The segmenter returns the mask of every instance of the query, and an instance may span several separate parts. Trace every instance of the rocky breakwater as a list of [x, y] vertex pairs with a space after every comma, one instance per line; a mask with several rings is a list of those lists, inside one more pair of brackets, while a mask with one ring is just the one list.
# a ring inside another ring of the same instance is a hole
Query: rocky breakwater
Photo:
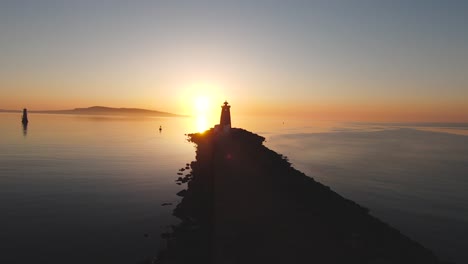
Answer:
[[168, 242], [168, 248], [160, 255], [161, 263], [339, 263], [441, 263], [432, 252], [371, 215], [367, 209], [343, 197], [292, 167], [285, 157], [263, 146], [264, 138], [242, 129], [232, 129], [229, 134], [217, 133], [213, 129], [201, 134], [190, 134], [188, 139], [196, 144], [196, 161], [192, 162], [186, 190], [179, 193], [183, 198], [174, 211], [175, 215], [183, 221], [173, 228], [173, 232], [164, 235]]

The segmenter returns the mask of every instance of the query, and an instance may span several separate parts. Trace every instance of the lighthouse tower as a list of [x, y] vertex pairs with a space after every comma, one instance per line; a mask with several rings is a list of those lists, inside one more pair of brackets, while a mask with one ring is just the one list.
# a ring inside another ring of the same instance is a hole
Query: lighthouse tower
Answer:
[[230, 130], [231, 126], [230, 106], [226, 100], [223, 105], [220, 107], [222, 108], [220, 121], [220, 125], [221, 129], [225, 132], [227, 132]]

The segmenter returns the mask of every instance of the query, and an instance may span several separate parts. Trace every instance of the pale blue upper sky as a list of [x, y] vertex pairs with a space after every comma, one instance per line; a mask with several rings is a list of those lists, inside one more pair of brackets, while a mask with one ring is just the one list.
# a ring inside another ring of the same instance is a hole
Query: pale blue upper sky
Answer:
[[83, 106], [105, 100], [115, 105], [170, 109], [177, 112], [180, 106], [176, 106], [186, 87], [198, 83], [215, 86], [222, 95], [247, 106], [255, 102], [301, 104], [316, 102], [339, 104], [362, 102], [410, 102], [415, 100], [427, 104], [462, 104], [468, 100], [468, 1], [199, 1], [44, 1], [1, 0], [0, 5], [0, 88], [5, 96], [0, 97], [0, 108], [23, 107], [20, 99], [28, 98], [28, 104], [44, 105], [50, 98], [69, 103], [75, 99]]

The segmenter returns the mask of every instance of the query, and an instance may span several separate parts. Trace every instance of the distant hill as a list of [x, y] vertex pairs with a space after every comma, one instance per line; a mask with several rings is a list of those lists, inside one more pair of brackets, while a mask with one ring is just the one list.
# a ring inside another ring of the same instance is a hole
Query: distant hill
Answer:
[[[151, 110], [135, 108], [116, 108], [100, 106], [93, 106], [86, 108], [77, 108], [69, 110], [47, 110], [29, 111], [29, 113], [35, 113], [58, 114], [72, 114], [95, 115], [127, 115], [136, 116], [134, 115], [143, 116], [156, 116], [173, 117], [182, 116], [175, 114], [166, 112]], [[17, 112], [19, 113], [23, 110], [0, 110], [0, 112]]]

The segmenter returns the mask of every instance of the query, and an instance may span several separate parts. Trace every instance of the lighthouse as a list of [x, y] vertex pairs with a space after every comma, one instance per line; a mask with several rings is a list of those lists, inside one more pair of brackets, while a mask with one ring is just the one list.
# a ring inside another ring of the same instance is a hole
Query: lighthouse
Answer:
[[221, 129], [225, 132], [227, 132], [230, 130], [231, 126], [230, 106], [226, 100], [223, 105], [220, 107], [222, 108], [220, 121], [220, 125]]

